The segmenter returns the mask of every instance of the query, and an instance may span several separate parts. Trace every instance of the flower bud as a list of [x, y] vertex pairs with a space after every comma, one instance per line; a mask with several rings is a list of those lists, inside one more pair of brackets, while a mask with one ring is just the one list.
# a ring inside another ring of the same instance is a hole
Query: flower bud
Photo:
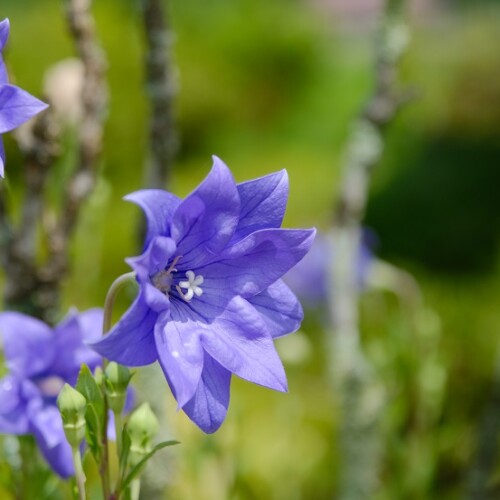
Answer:
[[115, 413], [122, 413], [125, 403], [128, 385], [132, 376], [129, 369], [114, 362], [110, 362], [105, 369], [105, 385], [110, 409]]
[[143, 403], [139, 408], [134, 411], [130, 417], [126, 428], [131, 442], [129, 456], [129, 465], [134, 466], [152, 450], [153, 439], [158, 431], [159, 424], [157, 419], [150, 407], [148, 403]]
[[75, 389], [66, 383], [63, 387], [57, 399], [57, 404], [62, 417], [64, 432], [69, 443], [72, 447], [79, 446], [85, 435], [85, 415], [87, 404], [85, 397]]
[[103, 382], [103, 371], [101, 367], [102, 366], [97, 366], [94, 371], [94, 379], [96, 383], [99, 387], [101, 387]]

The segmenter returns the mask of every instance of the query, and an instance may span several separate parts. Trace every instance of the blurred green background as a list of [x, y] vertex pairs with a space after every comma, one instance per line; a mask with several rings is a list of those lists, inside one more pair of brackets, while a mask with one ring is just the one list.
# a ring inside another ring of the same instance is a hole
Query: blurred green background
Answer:
[[[466, 493], [468, 474], [476, 453], [478, 427], [491, 401], [494, 368], [499, 346], [500, 114], [500, 1], [410, 1], [412, 42], [401, 66], [401, 81], [418, 90], [419, 99], [405, 108], [388, 130], [386, 151], [374, 179], [365, 223], [380, 237], [377, 255], [412, 272], [421, 287], [425, 305], [413, 311], [395, 293], [366, 290], [361, 303], [364, 348], [389, 394], [383, 417], [383, 458], [378, 499], [457, 499]], [[376, 2], [339, 0], [171, 0], [178, 93], [176, 112], [181, 146], [169, 189], [184, 196], [199, 183], [211, 167], [211, 153], [222, 157], [240, 181], [286, 167], [292, 184], [285, 226], [328, 228], [336, 195], [345, 142], [353, 119], [372, 89]], [[328, 499], [335, 494], [342, 457], [337, 446], [338, 400], [329, 379], [325, 353], [326, 335], [321, 315], [308, 314], [300, 333], [279, 341], [289, 378], [289, 395], [277, 394], [235, 379], [227, 421], [214, 436], [204, 436], [168, 399], [169, 434], [183, 443], [164, 453], [169, 499]], [[121, 201], [122, 196], [142, 187], [147, 143], [148, 104], [143, 89], [143, 41], [138, 0], [98, 0], [94, 9], [99, 35], [108, 58], [111, 97], [99, 186], [84, 211], [72, 250], [74, 267], [65, 289], [65, 303], [82, 309], [102, 304], [108, 285], [128, 268], [123, 259], [138, 252], [139, 209]], [[41, 93], [43, 72], [51, 65], [74, 54], [58, 0], [2, 0], [1, 17], [9, 17], [12, 28], [6, 58], [18, 84], [35, 94]], [[13, 140], [7, 136], [8, 175], [13, 198], [23, 189], [16, 164], [22, 160]], [[500, 498], [500, 467], [498, 462], [490, 487]], [[72, 160], [69, 152], [62, 163]]]

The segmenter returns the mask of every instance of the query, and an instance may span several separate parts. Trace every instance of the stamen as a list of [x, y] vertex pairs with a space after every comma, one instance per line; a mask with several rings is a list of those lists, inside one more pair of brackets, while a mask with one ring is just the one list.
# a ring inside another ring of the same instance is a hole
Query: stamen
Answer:
[[167, 269], [157, 272], [151, 279], [154, 286], [165, 294], [168, 294], [170, 292], [171, 286], [173, 283], [172, 272], [176, 272], [177, 270], [175, 267], [177, 263], [183, 256], [178, 255], [180, 256], [176, 256], [170, 265]]
[[[177, 291], [185, 301], [189, 302], [195, 295], [198, 297], [202, 296], [203, 290], [199, 285], [203, 284], [205, 278], [201, 275], [197, 275], [191, 270], [187, 270], [186, 275], [188, 281], [181, 281], [176, 287]], [[187, 290], [185, 293], [180, 289], [183, 288]]]
[[182, 257], [181, 255], [177, 256], [176, 256], [169, 267], [166, 271], [168, 273], [175, 272], [178, 270], [174, 267], [177, 263]]

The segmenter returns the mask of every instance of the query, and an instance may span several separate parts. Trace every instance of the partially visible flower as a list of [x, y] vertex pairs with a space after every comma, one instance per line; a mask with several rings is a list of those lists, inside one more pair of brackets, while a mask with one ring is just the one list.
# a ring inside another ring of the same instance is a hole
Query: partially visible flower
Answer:
[[56, 404], [57, 397], [65, 383], [75, 386], [82, 362], [93, 369], [101, 362], [101, 358], [87, 346], [85, 342], [97, 340], [102, 327], [102, 309], [93, 309], [79, 314], [72, 310], [65, 319], [53, 329], [41, 321], [17, 312], [8, 312], [0, 313], [0, 330], [6, 362], [9, 372], [0, 382], [0, 432], [19, 435], [28, 434], [34, 435], [40, 451], [53, 470], [64, 479], [74, 474], [71, 450], [64, 433], [61, 416]]
[[[296, 265], [284, 276], [284, 280], [299, 298], [304, 306], [311, 309], [320, 308], [327, 305], [329, 293], [329, 287], [335, 285], [329, 283], [330, 277], [330, 269], [335, 258], [335, 237], [333, 232], [324, 232], [317, 235], [310, 251], [301, 262]], [[357, 283], [360, 288], [364, 287], [374, 259], [372, 251], [374, 236], [370, 231], [364, 229], [358, 251], [357, 272]]]
[[47, 105], [15, 85], [9, 84], [7, 71], [3, 59], [2, 52], [9, 36], [10, 26], [8, 19], [4, 19], [0, 24], [0, 177], [4, 177], [5, 154], [1, 135], [16, 128], [47, 107]]
[[231, 375], [235, 374], [244, 379], [280, 391], [287, 391], [286, 377], [272, 339], [297, 330], [302, 319], [302, 309], [296, 298], [280, 278], [306, 254], [314, 238], [314, 230], [280, 229], [285, 210], [288, 193], [287, 173], [283, 171], [237, 185], [226, 165], [214, 156], [214, 165], [206, 179], [184, 201], [163, 190], [143, 190], [125, 197], [141, 206], [145, 212], [148, 223], [144, 254], [126, 261], [135, 270], [140, 288], [138, 296], [130, 308], [107, 336], [93, 346], [100, 354], [123, 365], [138, 366], [159, 361], [179, 407], [205, 432], [214, 432], [223, 423], [228, 407]]

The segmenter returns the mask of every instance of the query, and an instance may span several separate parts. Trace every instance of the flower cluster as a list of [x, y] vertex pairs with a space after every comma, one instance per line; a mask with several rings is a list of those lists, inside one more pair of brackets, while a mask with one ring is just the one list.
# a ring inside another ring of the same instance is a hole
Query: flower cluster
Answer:
[[9, 83], [7, 71], [5, 64], [3, 60], [2, 52], [9, 36], [10, 28], [9, 20], [6, 19], [0, 22], [0, 177], [4, 177], [5, 154], [1, 135], [18, 127], [35, 115], [46, 108], [47, 105], [20, 88]]
[[315, 230], [280, 229], [289, 192], [287, 174], [283, 171], [237, 185], [227, 167], [219, 158], [214, 158], [213, 169], [199, 187], [183, 200], [163, 190], [142, 190], [125, 197], [144, 209], [148, 224], [144, 251], [140, 256], [126, 260], [135, 272], [140, 289], [136, 300], [108, 335], [92, 346], [102, 355], [126, 366], [139, 366], [159, 361], [179, 407], [206, 433], [213, 432], [219, 428], [227, 412], [231, 374], [261, 385], [281, 391], [287, 391], [286, 377], [272, 339], [297, 330], [302, 319], [302, 309], [295, 296], [281, 280], [282, 276], [305, 256], [313, 241]]
[[0, 313], [0, 331], [7, 365], [9, 372], [0, 382], [0, 432], [18, 435], [29, 434], [34, 435], [41, 453], [55, 472], [65, 478], [73, 475], [71, 448], [65, 437], [60, 413], [56, 405], [57, 396], [65, 383], [75, 385], [81, 365], [85, 363], [93, 370], [101, 361], [100, 356], [90, 349], [85, 342], [94, 341], [102, 328], [102, 309], [93, 309], [79, 315], [73, 310], [62, 322], [52, 329], [40, 320], [15, 312]]

